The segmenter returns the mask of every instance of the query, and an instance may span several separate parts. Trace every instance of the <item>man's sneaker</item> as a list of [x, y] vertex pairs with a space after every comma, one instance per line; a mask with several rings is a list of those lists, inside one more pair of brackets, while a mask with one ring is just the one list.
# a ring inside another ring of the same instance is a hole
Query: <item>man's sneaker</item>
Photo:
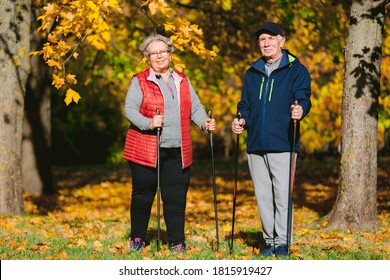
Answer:
[[284, 244], [280, 244], [282, 245], [278, 245], [275, 250], [275, 254], [277, 257], [281, 257], [283, 258], [287, 256], [288, 256], [288, 249], [286, 245]]
[[263, 256], [268, 257], [272, 256], [275, 252], [275, 246], [273, 245], [268, 245], [263, 249], [261, 250], [260, 255]]
[[186, 246], [185, 242], [181, 242], [176, 244], [171, 243], [169, 246], [169, 250], [172, 252], [185, 252], [186, 250]]
[[135, 238], [130, 241], [129, 249], [133, 251], [139, 251], [143, 248], [145, 247], [145, 243], [142, 238]]

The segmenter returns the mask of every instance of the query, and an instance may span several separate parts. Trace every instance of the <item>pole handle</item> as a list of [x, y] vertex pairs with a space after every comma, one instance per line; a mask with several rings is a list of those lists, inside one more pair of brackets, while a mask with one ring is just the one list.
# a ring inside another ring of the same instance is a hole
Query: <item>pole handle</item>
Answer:
[[[296, 99], [294, 102], [294, 105], [298, 105], [298, 101]], [[294, 124], [298, 123], [297, 122], [297, 119], [294, 119]]]
[[[210, 109], [208, 112], [208, 118], [212, 119], [212, 113]], [[211, 133], [213, 132], [209, 130], [208, 132]]]
[[[160, 111], [158, 107], [156, 110], [156, 114], [159, 115], [160, 115]], [[158, 127], [157, 130], [160, 131], [160, 129], [162, 128]]]

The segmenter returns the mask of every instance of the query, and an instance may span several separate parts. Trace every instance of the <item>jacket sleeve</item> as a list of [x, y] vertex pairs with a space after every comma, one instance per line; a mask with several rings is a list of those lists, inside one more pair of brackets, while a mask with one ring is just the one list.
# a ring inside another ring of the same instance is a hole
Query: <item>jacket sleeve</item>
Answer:
[[248, 95], [248, 91], [247, 90], [248, 86], [247, 71], [244, 77], [244, 81], [241, 93], [241, 98], [237, 106], [237, 112], [239, 112], [241, 113], [241, 117], [245, 120], [245, 126], [246, 130], [249, 126], [250, 114], [250, 99]]
[[310, 98], [311, 94], [311, 79], [308, 71], [305, 66], [304, 67], [301, 63], [299, 70], [296, 72], [298, 73], [293, 87], [293, 96], [294, 100], [297, 100], [299, 105], [303, 107], [303, 112], [302, 119], [309, 113], [311, 106], [311, 102]]
[[143, 98], [143, 94], [137, 77], [133, 77], [129, 88], [126, 96], [124, 108], [124, 113], [127, 119], [133, 124], [142, 130], [150, 130], [149, 123], [150, 125], [150, 119], [144, 116], [140, 113], [140, 109], [142, 102]]
[[203, 124], [204, 122], [207, 118], [207, 114], [200, 100], [191, 83], [189, 79], [188, 79], [190, 90], [192, 107], [191, 110], [191, 119], [199, 128], [204, 129]]

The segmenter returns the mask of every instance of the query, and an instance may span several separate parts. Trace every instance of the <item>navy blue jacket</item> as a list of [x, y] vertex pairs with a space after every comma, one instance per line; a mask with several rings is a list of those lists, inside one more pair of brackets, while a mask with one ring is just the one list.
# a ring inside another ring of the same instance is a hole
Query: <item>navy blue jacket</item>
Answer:
[[[247, 153], [264, 152], [288, 152], [292, 150], [293, 126], [290, 107], [296, 99], [303, 109], [303, 117], [307, 115], [311, 107], [310, 97], [311, 93], [311, 79], [306, 67], [299, 62], [298, 58], [291, 54], [287, 50], [283, 50], [283, 53], [279, 67], [273, 71], [268, 78], [265, 68], [265, 61], [261, 58], [255, 62], [251, 63], [251, 67], [246, 71], [241, 95], [241, 99], [238, 105], [238, 109], [246, 122], [245, 128], [248, 130], [247, 145]], [[298, 121], [295, 148], [296, 152], [300, 152], [299, 129], [299, 123]]]

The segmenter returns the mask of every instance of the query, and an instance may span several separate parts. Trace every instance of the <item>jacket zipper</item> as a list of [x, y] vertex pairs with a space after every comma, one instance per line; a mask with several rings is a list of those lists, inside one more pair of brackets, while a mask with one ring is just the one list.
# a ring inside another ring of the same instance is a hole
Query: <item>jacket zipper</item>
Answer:
[[[269, 83], [269, 79], [268, 79], [265, 85], [265, 95], [263, 101], [262, 118], [262, 122], [261, 120], [262, 125], [261, 134], [261, 141], [262, 145], [264, 145], [264, 141], [265, 135], [264, 137], [265, 121], [265, 113], [267, 100], [268, 88]], [[264, 77], [263, 78], [264, 80]]]
[[[262, 122], [261, 120], [262, 125], [261, 136], [262, 142], [264, 145], [264, 133], [263, 133], [265, 125], [265, 114], [267, 99], [267, 94], [268, 96], [268, 101], [270, 102], [272, 97], [274, 81], [274, 79], [271, 80], [271, 85], [269, 86], [269, 79], [268, 79], [265, 85], [265, 97], [263, 101], [262, 118]], [[263, 75], [260, 87], [259, 100], [261, 100], [262, 96], [263, 89], [265, 78]], [[269, 87], [270, 88], [269, 93], [268, 91]]]
[[274, 79], [272, 79], [271, 84], [270, 92], [268, 101], [272, 101], [271, 100], [273, 89]]
[[262, 82], [261, 83], [259, 97], [259, 101], [262, 97], [262, 94], [264, 82], [264, 79], [266, 78], [262, 77]]

